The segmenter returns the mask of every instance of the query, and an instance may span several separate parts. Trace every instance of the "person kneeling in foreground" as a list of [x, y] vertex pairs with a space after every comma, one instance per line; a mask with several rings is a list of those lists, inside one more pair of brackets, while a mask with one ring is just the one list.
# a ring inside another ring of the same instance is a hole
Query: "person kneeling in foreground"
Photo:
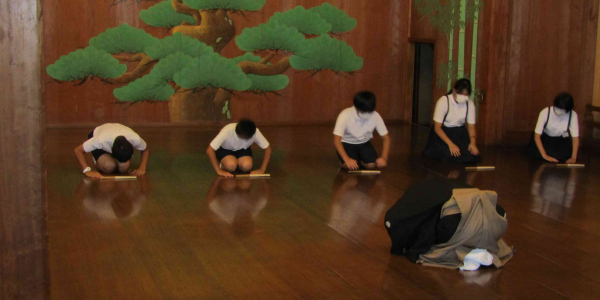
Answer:
[[469, 98], [471, 91], [471, 82], [467, 79], [461, 79], [456, 82], [452, 91], [447, 95], [438, 100], [434, 112], [434, 125], [430, 133], [426, 148], [423, 152], [424, 156], [429, 158], [452, 163], [476, 163], [480, 161], [479, 151], [476, 145], [476, 128], [475, 130], [476, 118], [475, 105]]
[[434, 266], [459, 269], [469, 271], [476, 270], [483, 266], [493, 265], [499, 268], [503, 266], [513, 257], [514, 247], [507, 245], [502, 237], [506, 232], [508, 223], [506, 212], [498, 203], [498, 194], [493, 191], [483, 191], [472, 187], [459, 180], [448, 179], [440, 176], [433, 175], [423, 181], [412, 184], [398, 201], [386, 212], [384, 222], [392, 242], [391, 253], [408, 257], [411, 262]]
[[248, 172], [252, 169], [253, 163], [251, 146], [254, 142], [260, 147], [265, 150], [262, 166], [257, 170], [251, 172], [251, 174], [264, 174], [268, 165], [271, 156], [272, 150], [268, 141], [256, 127], [255, 123], [250, 120], [243, 119], [236, 123], [229, 124], [224, 127], [211, 143], [206, 152], [210, 159], [212, 165], [218, 175], [226, 177], [233, 177], [233, 173], [238, 169], [242, 172]]
[[579, 126], [577, 113], [573, 110], [574, 104], [573, 97], [568, 93], [560, 93], [555, 99], [554, 106], [548, 107], [544, 109], [540, 112], [536, 127], [530, 141], [525, 150], [527, 155], [533, 158], [553, 162], [564, 162], [571, 164], [576, 163], [579, 146]]
[[75, 154], [82, 168], [85, 175], [92, 178], [102, 178], [101, 174], [95, 171], [91, 171], [91, 167], [88, 166], [85, 157], [85, 153], [91, 152], [95, 163], [99, 171], [108, 174], [114, 173], [116, 170], [120, 173], [126, 173], [129, 168], [134, 149], [141, 151], [142, 155], [140, 165], [138, 169], [133, 171], [131, 175], [140, 176], [145, 175], [147, 165], [149, 158], [149, 151], [146, 143], [140, 136], [127, 126], [115, 123], [108, 123], [95, 128], [88, 136], [88, 140], [74, 149]]
[[[376, 96], [371, 92], [367, 91], [363, 91], [356, 94], [354, 98], [354, 106], [343, 110], [338, 117], [333, 134], [334, 134], [334, 144], [343, 168], [351, 170], [357, 170], [361, 167], [369, 169], [383, 168], [387, 166], [390, 146], [390, 138], [386, 127], [380, 115], [375, 111], [376, 101]], [[383, 149], [381, 157], [378, 158], [377, 153], [370, 141], [373, 137], [373, 131], [376, 130], [383, 139]]]

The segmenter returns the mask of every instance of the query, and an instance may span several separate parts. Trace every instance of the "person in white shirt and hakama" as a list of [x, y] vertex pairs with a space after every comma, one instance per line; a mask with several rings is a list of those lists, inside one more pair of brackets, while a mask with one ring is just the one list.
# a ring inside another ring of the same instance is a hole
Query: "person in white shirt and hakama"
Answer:
[[574, 102], [572, 95], [563, 91], [555, 98], [553, 106], [545, 108], [540, 112], [535, 130], [528, 145], [525, 150], [526, 154], [533, 158], [550, 162], [564, 162], [571, 164], [576, 162], [580, 143], [579, 136], [579, 123], [577, 113], [573, 110]]

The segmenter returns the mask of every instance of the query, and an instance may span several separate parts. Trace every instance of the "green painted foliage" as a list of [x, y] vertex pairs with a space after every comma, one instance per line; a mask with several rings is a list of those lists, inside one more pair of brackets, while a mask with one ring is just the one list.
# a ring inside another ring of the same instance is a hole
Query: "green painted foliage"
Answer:
[[261, 9], [265, 4], [267, 0], [183, 0], [184, 3], [191, 7], [195, 9], [202, 10], [206, 10], [223, 9], [228, 10], [251, 11], [256, 11]]
[[89, 45], [98, 49], [101, 49], [111, 54], [126, 52], [129, 53], [143, 53], [145, 48], [152, 45], [160, 40], [145, 32], [144, 30], [132, 27], [127, 24], [122, 24], [121, 26], [109, 29], [90, 40]]
[[225, 101], [224, 108], [223, 106], [222, 113], [225, 114], [229, 109], [229, 101]]
[[[460, 0], [449, 0], [445, 1], [439, 0], [414, 0], [413, 4], [420, 16], [428, 19], [430, 24], [441, 32], [445, 34], [448, 39], [449, 46], [452, 47], [452, 37], [454, 32], [466, 28], [466, 25], [478, 21], [476, 16], [483, 8], [484, 4], [484, 0], [466, 0], [462, 6]], [[437, 84], [440, 87], [448, 85], [459, 77], [459, 67], [457, 62], [452, 61], [450, 56], [450, 61], [446, 63], [440, 63], [438, 67]], [[465, 46], [464, 44], [454, 45], [460, 48]], [[461, 20], [461, 16], [464, 12], [464, 20]], [[462, 39], [460, 43], [465, 43]]]
[[140, 11], [139, 15], [141, 20], [147, 24], [151, 26], [158, 27], [165, 27], [169, 28], [174, 27], [180, 25], [185, 21], [191, 24], [196, 24], [196, 23], [193, 17], [189, 15], [178, 13], [174, 10], [170, 0], [168, 0], [159, 3], [149, 8], [150, 9]]
[[133, 102], [147, 100], [167, 101], [176, 91], [169, 85], [165, 83], [161, 83], [160, 80], [151, 75], [147, 75], [132, 82], [126, 86], [113, 90], [113, 95], [119, 100], [127, 102]]
[[438, 87], [442, 87], [446, 85], [450, 82], [455, 82], [458, 78], [458, 69], [457, 65], [454, 61], [450, 61], [446, 63], [440, 63], [438, 67], [438, 72], [437, 85]]
[[[341, 33], [351, 31], [356, 25], [356, 19], [350, 18], [344, 11], [327, 3], [310, 9], [298, 6], [288, 11], [274, 14], [266, 24], [244, 29], [236, 39], [236, 43], [240, 49], [249, 52], [231, 59], [222, 57], [209, 46], [182, 33], [176, 33], [163, 39], [156, 38], [141, 29], [125, 24], [109, 29], [90, 40], [90, 47], [69, 53], [47, 67], [47, 72], [52, 78], [62, 81], [84, 80], [90, 76], [104, 78], [116, 78], [126, 73], [128, 68], [111, 55], [121, 53], [143, 53], [158, 61], [149, 74], [113, 91], [115, 97], [123, 102], [154, 101], [168, 101], [175, 93], [172, 82], [185, 89], [221, 88], [231, 91], [246, 91], [264, 93], [280, 91], [289, 86], [290, 78], [285, 75], [263, 76], [244, 73], [237, 64], [243, 61], [260, 62], [262, 58], [250, 52], [265, 50], [289, 52], [296, 54], [290, 58], [291, 66], [299, 70], [321, 70], [330, 69], [337, 72], [352, 72], [362, 68], [363, 62], [345, 42], [331, 37], [326, 33]], [[178, 13], [173, 9], [171, 0], [156, 0], [157, 4], [139, 12], [140, 19], [150, 26], [170, 28], [186, 23], [195, 24], [194, 17]], [[226, 10], [233, 12], [261, 10], [267, 0], [182, 0], [190, 7], [200, 10]], [[228, 101], [222, 112], [232, 118]], [[321, 35], [313, 39], [306, 39], [304, 35]], [[225, 20], [232, 24], [232, 20], [226, 16]], [[226, 37], [216, 37], [218, 42]]]
[[218, 88], [222, 88], [240, 91], [245, 91], [251, 86], [252, 82], [241, 69], [233, 60], [222, 57], [216, 53], [204, 56], [195, 59], [189, 64], [182, 71], [175, 74], [174, 79], [179, 86], [190, 89], [195, 88], [209, 87]]
[[231, 59], [232, 60], [237, 64], [243, 61], [249, 61], [257, 63], [261, 61], [263, 59], [259, 56], [257, 56], [249, 52], [246, 52], [246, 53], [242, 55]]
[[308, 40], [308, 45], [304, 51], [297, 53], [290, 58], [290, 62], [292, 67], [298, 70], [322, 70], [329, 69], [338, 72], [353, 72], [362, 68], [363, 64], [363, 59], [355, 54], [352, 48], [343, 41], [332, 38], [328, 35], [324, 35], [317, 38]]
[[466, 11], [466, 18], [465, 22], [468, 23], [472, 23], [478, 20], [478, 17], [476, 17], [476, 12], [479, 12], [483, 10], [484, 3], [483, 0], [467, 0], [465, 11]]
[[169, 55], [163, 59], [160, 60], [158, 64], [157, 63], [149, 74], [152, 75], [163, 83], [170, 82], [174, 81], [174, 75], [184, 69], [187, 65], [191, 63], [194, 58], [181, 52], [177, 52]]
[[248, 90], [254, 91], [265, 92], [272, 92], [285, 89], [289, 83], [289, 77], [285, 75], [266, 76], [262, 76], [258, 75], [248, 74], [247, 76], [253, 82]]
[[226, 115], [227, 119], [231, 119], [231, 113], [229, 105], [229, 101], [226, 101], [224, 106], [222, 110], [222, 113]]
[[466, 21], [460, 21], [461, 7], [460, 0], [440, 1], [442, 0], [415, 0], [413, 3], [416, 8], [419, 15], [430, 18], [429, 19], [430, 24], [442, 32], [447, 36], [450, 36], [454, 30], [463, 29], [466, 27], [466, 23], [472, 23], [475, 19], [474, 15], [476, 11], [480, 11], [483, 7], [484, 3], [482, 0], [467, 0], [465, 9]]
[[330, 24], [317, 13], [306, 9], [300, 5], [295, 8], [281, 13], [277, 12], [269, 19], [268, 23], [273, 23], [273, 22], [296, 28], [300, 33], [312, 35], [321, 35], [327, 33], [332, 29], [332, 25]]
[[197, 40], [178, 32], [159, 41], [145, 50], [147, 55], [154, 59], [158, 60], [164, 58], [169, 55], [178, 52], [180, 52], [195, 58], [214, 53], [213, 48]]
[[124, 74], [127, 70], [127, 66], [122, 64], [108, 53], [102, 50], [92, 47], [78, 50], [63, 56], [53, 64], [47, 67], [47, 73], [54, 79], [62, 81], [73, 81], [83, 79], [92, 76], [103, 78], [116, 78]]
[[241, 50], [245, 51], [278, 50], [290, 52], [297, 52], [302, 50], [305, 45], [306, 38], [295, 28], [275, 23], [271, 23], [267, 24], [263, 24], [252, 28], [245, 28], [242, 32], [236, 39], [236, 43]]
[[327, 22], [332, 25], [330, 32], [335, 33], [342, 33], [350, 31], [356, 27], [357, 23], [356, 19], [352, 18], [346, 13], [342, 10], [328, 3], [324, 3], [323, 5], [309, 9], [309, 10], [318, 14]]

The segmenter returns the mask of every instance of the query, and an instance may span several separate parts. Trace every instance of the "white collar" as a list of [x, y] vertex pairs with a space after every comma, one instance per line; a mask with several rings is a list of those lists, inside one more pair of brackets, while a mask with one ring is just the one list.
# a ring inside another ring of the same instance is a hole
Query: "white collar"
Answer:
[[352, 110], [353, 114], [351, 115], [353, 115], [355, 120], [362, 121], [367, 121], [362, 119], [361, 118], [358, 114], [358, 109], [356, 109], [356, 106], [352, 106]]
[[358, 111], [354, 105], [353, 108], [353, 114], [355, 119], [362, 122], [366, 122], [370, 120], [371, 120], [372, 117], [375, 111], [371, 112], [369, 117], [368, 119], [364, 119], [360, 117]]
[[454, 97], [453, 93], [449, 94], [451, 95], [447, 95], [449, 102], [454, 105], [458, 105], [461, 103], [456, 102], [455, 98]]
[[353, 116], [356, 118], [354, 119], [361, 120], [360, 115], [359, 117], [358, 112], [355, 106], [352, 106]]

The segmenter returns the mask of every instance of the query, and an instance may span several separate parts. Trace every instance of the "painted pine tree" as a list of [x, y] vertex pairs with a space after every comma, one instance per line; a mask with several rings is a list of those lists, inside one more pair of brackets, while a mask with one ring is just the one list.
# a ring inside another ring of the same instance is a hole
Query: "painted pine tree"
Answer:
[[[300, 6], [288, 11], [275, 13], [266, 23], [252, 28], [245, 28], [238, 37], [232, 15], [258, 11], [265, 5], [266, 0], [171, 0], [160, 2], [139, 14], [142, 21], [151, 26], [170, 29], [173, 34], [161, 40], [140, 29], [124, 24], [118, 27], [109, 29], [90, 40], [89, 46], [63, 56], [53, 64], [47, 67], [47, 73], [57, 81], [83, 84], [89, 80], [98, 79], [115, 86], [113, 94], [119, 101], [133, 103], [144, 101], [169, 101], [169, 110], [171, 122], [221, 119], [223, 114], [230, 118], [229, 101], [234, 93], [253, 93], [257, 94], [276, 93], [287, 87], [289, 79], [284, 73], [290, 68], [302, 71], [318, 72], [328, 70], [338, 73], [351, 73], [362, 68], [363, 60], [355, 54], [352, 47], [336, 37], [355, 28], [357, 22], [341, 10], [327, 3], [308, 9]], [[246, 54], [228, 59], [220, 55], [221, 50], [232, 41]], [[138, 62], [137, 66], [129, 72], [123, 62]], [[128, 0], [113, 0], [115, 6]], [[276, 57], [283, 57], [276, 62], [270, 62]]]

